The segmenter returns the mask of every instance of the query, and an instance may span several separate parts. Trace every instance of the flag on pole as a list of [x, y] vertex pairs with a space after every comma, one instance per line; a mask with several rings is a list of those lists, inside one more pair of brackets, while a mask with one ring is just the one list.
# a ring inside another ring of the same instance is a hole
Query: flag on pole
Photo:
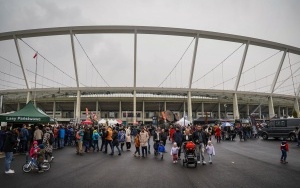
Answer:
[[38, 57], [37, 56], [37, 52], [36, 52], [33, 57], [34, 58]]

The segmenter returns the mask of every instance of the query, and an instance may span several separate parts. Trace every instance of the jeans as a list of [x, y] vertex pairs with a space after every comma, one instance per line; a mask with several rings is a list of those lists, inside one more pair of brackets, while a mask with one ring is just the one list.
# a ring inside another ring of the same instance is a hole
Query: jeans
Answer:
[[[142, 146], [142, 154], [143, 158], [145, 156], [147, 157], [147, 146]], [[144, 155], [144, 154], [145, 154], [145, 155]]]
[[94, 151], [97, 147], [97, 151], [99, 151], [99, 147], [98, 140], [93, 140], [94, 147]]
[[105, 143], [105, 153], [107, 153], [107, 146], [109, 145], [111, 149], [111, 153], [113, 151], [112, 140], [106, 140]]
[[118, 145], [117, 146], [113, 146], [112, 153], [113, 155], [114, 153], [114, 147], [116, 147], [120, 155], [121, 153], [121, 151]]
[[282, 151], [281, 160], [282, 161], [284, 161], [285, 163], [287, 156], [287, 151], [283, 149], [284, 150], [280, 150]]
[[4, 141], [1, 137], [0, 142], [0, 152], [2, 152], [3, 151]]
[[13, 152], [5, 152], [5, 171], [7, 171], [11, 169], [10, 166], [11, 168], [11, 163], [13, 156]]
[[136, 147], [136, 150], [134, 154], [138, 153], [139, 157], [140, 155], [140, 147]]
[[85, 148], [85, 152], [87, 152], [90, 147], [89, 144], [90, 141], [89, 140], [85, 140], [83, 141]]
[[28, 145], [27, 142], [28, 144], [27, 140], [20, 140], [21, 150], [20, 152], [24, 153], [28, 151], [28, 147], [26, 146]]
[[212, 154], [208, 154], [209, 160], [209, 162], [212, 162]]
[[205, 144], [201, 143], [198, 145], [197, 143], [196, 148], [197, 161], [200, 161], [200, 156], [201, 154], [202, 162], [205, 161], [204, 154], [204, 145]]
[[131, 142], [126, 142], [126, 146], [127, 150], [130, 150], [131, 146]]
[[148, 151], [150, 155], [150, 147], [151, 149], [150, 144], [150, 139], [148, 139]]
[[60, 148], [63, 148], [64, 146], [64, 138], [60, 138], [59, 140], [60, 144], [59, 143]]

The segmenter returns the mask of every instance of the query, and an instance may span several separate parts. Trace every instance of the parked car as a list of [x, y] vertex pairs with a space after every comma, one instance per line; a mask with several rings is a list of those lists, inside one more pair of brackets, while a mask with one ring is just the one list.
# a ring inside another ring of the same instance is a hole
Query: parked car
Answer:
[[300, 118], [287, 118], [285, 119], [274, 119], [270, 120], [270, 122], [260, 130], [260, 136], [265, 140], [266, 140], [271, 137], [275, 138], [276, 139], [281, 138], [285, 139], [288, 138], [292, 141], [296, 141], [297, 140], [296, 131], [295, 133], [296, 127], [298, 127], [300, 124]]

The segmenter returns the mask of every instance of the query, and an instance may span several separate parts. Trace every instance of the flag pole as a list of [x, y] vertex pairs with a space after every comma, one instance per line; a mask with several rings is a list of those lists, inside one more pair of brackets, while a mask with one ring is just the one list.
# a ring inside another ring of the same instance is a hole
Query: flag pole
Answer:
[[35, 85], [34, 98], [34, 105], [36, 108], [36, 87], [37, 73], [37, 63], [38, 55], [37, 57], [38, 52], [36, 52], [35, 57], [36, 61], [35, 74]]

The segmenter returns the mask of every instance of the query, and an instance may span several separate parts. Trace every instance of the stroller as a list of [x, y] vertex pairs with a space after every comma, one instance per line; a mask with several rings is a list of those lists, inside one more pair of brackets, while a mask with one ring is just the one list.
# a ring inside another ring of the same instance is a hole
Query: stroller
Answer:
[[188, 142], [183, 143], [183, 151], [184, 153], [183, 166], [189, 167], [190, 164], [193, 164], [195, 169], [197, 166], [197, 162], [195, 150], [196, 150], [196, 146], [192, 141], [188, 141]]
[[156, 140], [153, 146], [154, 148], [154, 153], [155, 157], [159, 155], [161, 155], [161, 160], [163, 160], [163, 155], [165, 151], [165, 148], [162, 141], [160, 142], [157, 140]]

